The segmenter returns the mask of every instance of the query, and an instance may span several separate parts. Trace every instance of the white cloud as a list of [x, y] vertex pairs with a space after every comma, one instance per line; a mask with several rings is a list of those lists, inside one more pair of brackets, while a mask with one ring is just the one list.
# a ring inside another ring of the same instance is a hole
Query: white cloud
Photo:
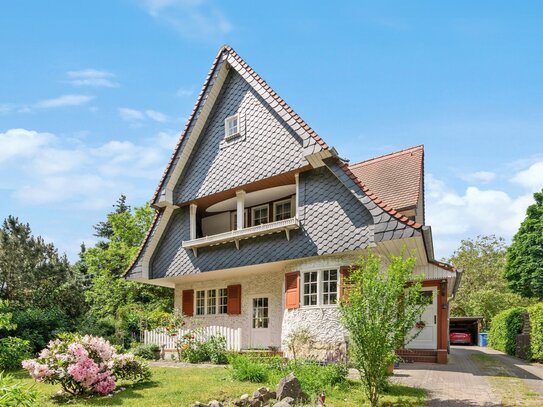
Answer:
[[92, 69], [85, 69], [83, 70], [75, 71], [71, 71], [67, 72], [67, 76], [70, 78], [67, 82], [75, 86], [109, 87], [120, 87], [119, 83], [113, 80], [114, 75], [107, 71]]
[[194, 90], [193, 89], [183, 88], [179, 88], [176, 93], [177, 96], [180, 97], [188, 97], [193, 95], [194, 94]]
[[231, 22], [227, 19], [220, 9], [213, 5], [212, 2], [204, 0], [140, 0], [139, 2], [149, 15], [156, 19], [168, 25], [185, 37], [198, 40], [204, 40], [212, 42], [216, 42], [233, 29]]
[[55, 140], [55, 136], [49, 133], [42, 133], [19, 128], [17, 129], [10, 129], [4, 133], [0, 133], [0, 163], [13, 159], [26, 157], [34, 155], [39, 149]]
[[34, 106], [38, 108], [54, 108], [68, 106], [77, 106], [85, 104], [94, 99], [94, 96], [72, 94], [68, 94], [56, 98], [43, 100], [36, 103]]
[[147, 119], [150, 119], [156, 122], [164, 123], [170, 120], [167, 115], [163, 113], [153, 110], [145, 110], [145, 111], [124, 107], [126, 108], [119, 108], [119, 114], [122, 119], [129, 122], [140, 122]]
[[488, 183], [492, 181], [496, 178], [496, 173], [489, 171], [478, 171], [471, 173], [462, 175], [461, 178], [465, 180], [466, 181], [476, 183]]
[[10, 129], [0, 135], [0, 184], [12, 191], [12, 195], [20, 204], [33, 205], [69, 205], [79, 208], [87, 209], [108, 208], [122, 192], [128, 194], [134, 199], [147, 199], [148, 195], [142, 196], [141, 181], [145, 180], [152, 184], [159, 178], [171, 154], [171, 146], [174, 142], [172, 134], [164, 132], [159, 133], [151, 139], [147, 139], [137, 143], [131, 141], [113, 140], [97, 145], [91, 145], [92, 137], [84, 140], [63, 139], [52, 134], [23, 129]]
[[541, 161], [532, 164], [528, 169], [517, 172], [512, 178], [511, 181], [522, 186], [531, 192], [536, 192], [540, 191], [543, 187], [543, 162]]
[[138, 110], [127, 108], [119, 108], [119, 113], [122, 119], [128, 121], [135, 121], [144, 120], [146, 115], [142, 112]]
[[149, 118], [157, 122], [162, 123], [168, 121], [168, 117], [164, 114], [160, 112], [152, 110], [146, 110], [145, 113]]

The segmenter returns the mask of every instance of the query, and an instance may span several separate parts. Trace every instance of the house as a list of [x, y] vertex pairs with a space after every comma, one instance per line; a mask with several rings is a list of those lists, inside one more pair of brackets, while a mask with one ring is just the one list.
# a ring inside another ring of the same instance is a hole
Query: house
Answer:
[[241, 348], [284, 347], [283, 342], [289, 332], [299, 328], [310, 328], [316, 341], [312, 349], [316, 357], [327, 357], [332, 352], [345, 351], [345, 332], [339, 322], [336, 302], [341, 295], [343, 279], [350, 265], [369, 248], [384, 256], [400, 253], [403, 247], [417, 252], [416, 272], [424, 275], [424, 291], [434, 300], [421, 318], [426, 323], [422, 333], [409, 346], [440, 362], [446, 362], [448, 339], [448, 302], [453, 296], [460, 280], [458, 270], [434, 259], [431, 228], [424, 223], [424, 147], [419, 146], [356, 164], [350, 165], [286, 104], [256, 72], [229, 46], [223, 46], [218, 53], [152, 200], [156, 215], [140, 249], [127, 273], [127, 278], [135, 281], [175, 288], [175, 304], [185, 315], [200, 318], [203, 324], [241, 329]]

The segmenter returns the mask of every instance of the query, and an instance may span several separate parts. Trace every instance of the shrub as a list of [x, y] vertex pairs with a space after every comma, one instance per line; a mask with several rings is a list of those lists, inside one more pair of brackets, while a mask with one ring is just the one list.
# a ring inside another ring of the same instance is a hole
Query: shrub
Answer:
[[140, 345], [133, 349], [133, 355], [138, 356], [144, 359], [151, 360], [159, 360], [160, 358], [160, 348], [158, 345], [154, 344], [149, 344], [145, 345]]
[[515, 355], [517, 339], [517, 335], [521, 333], [524, 320], [524, 316], [526, 309], [519, 307], [515, 307], [503, 311], [494, 316], [489, 333], [488, 338], [489, 346], [495, 349], [506, 353], [510, 355]]
[[291, 331], [287, 336], [285, 342], [289, 350], [293, 360], [296, 365], [297, 361], [297, 356], [303, 351], [304, 347], [313, 345], [314, 340], [313, 336], [309, 329], [304, 328]]
[[247, 381], [255, 383], [263, 383], [267, 381], [269, 376], [269, 368], [264, 364], [242, 355], [232, 355], [229, 360], [232, 370], [232, 377], [236, 380], [243, 381]]
[[139, 381], [148, 380], [150, 376], [150, 369], [132, 354], [118, 354], [113, 346], [103, 338], [85, 335], [67, 334], [56, 340], [50, 342], [47, 347], [41, 351], [37, 359], [23, 361], [22, 365], [35, 380], [51, 384], [60, 384], [65, 392], [75, 395], [84, 393], [109, 394], [113, 392], [116, 386], [116, 379], [125, 379]]
[[0, 371], [0, 406], [11, 407], [31, 407], [35, 405], [38, 398], [38, 392], [31, 387], [24, 386], [14, 381], [13, 377]]
[[207, 340], [200, 340], [198, 337], [198, 331], [196, 330], [185, 334], [176, 342], [176, 348], [179, 360], [186, 361], [190, 363], [198, 363], [211, 361], [212, 363], [221, 364], [227, 363], [226, 350], [226, 340], [224, 336], [218, 335], [209, 337]]
[[0, 339], [0, 369], [5, 370], [12, 370], [19, 369], [23, 360], [31, 357], [31, 349], [29, 341], [12, 336]]
[[47, 309], [32, 307], [23, 309], [16, 308], [12, 310], [13, 314], [13, 321], [17, 326], [13, 333], [13, 336], [28, 340], [33, 352], [37, 352], [45, 347], [49, 341], [55, 338], [58, 333], [62, 332], [71, 331], [74, 327], [65, 314], [58, 309], [53, 308]]
[[528, 310], [530, 321], [531, 328], [530, 341], [531, 352], [532, 358], [540, 361], [543, 360], [543, 303], [541, 302], [536, 304], [529, 307]]

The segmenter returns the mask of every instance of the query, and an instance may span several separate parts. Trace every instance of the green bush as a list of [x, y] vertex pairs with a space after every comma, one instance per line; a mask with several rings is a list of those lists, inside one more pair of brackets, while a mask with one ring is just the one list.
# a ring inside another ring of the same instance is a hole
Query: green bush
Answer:
[[133, 349], [133, 354], [147, 360], [159, 360], [160, 358], [160, 348], [158, 345], [152, 344], [149, 344], [145, 345], [140, 345]]
[[292, 370], [300, 382], [303, 390], [310, 395], [315, 395], [325, 390], [330, 386], [334, 386], [344, 382], [347, 374], [347, 370], [346, 365], [338, 363], [323, 365], [309, 362], [303, 364], [291, 365], [292, 369], [287, 369], [283, 371], [286, 375], [288, 370]]
[[35, 405], [38, 399], [38, 392], [31, 387], [24, 386], [14, 381], [13, 377], [0, 371], [0, 406], [11, 407], [31, 407]]
[[257, 360], [253, 360], [247, 356], [239, 355], [232, 355], [229, 360], [232, 370], [232, 376], [235, 380], [252, 382], [255, 383], [263, 383], [268, 380], [270, 367], [267, 366]]
[[540, 302], [529, 307], [528, 310], [530, 321], [531, 328], [530, 339], [530, 346], [531, 354], [532, 358], [540, 361], [543, 360], [543, 302]]
[[524, 320], [523, 314], [526, 314], [526, 308], [516, 307], [502, 311], [493, 317], [488, 337], [488, 343], [490, 347], [501, 351], [511, 355], [515, 355], [517, 339], [517, 335], [521, 333]]
[[45, 347], [50, 340], [54, 339], [59, 332], [65, 332], [74, 330], [74, 325], [62, 311], [54, 308], [46, 309], [32, 307], [23, 309], [17, 308], [12, 310], [13, 316], [12, 320], [18, 327], [12, 332], [12, 336], [18, 337], [29, 341], [33, 352], [37, 352]]
[[179, 339], [176, 345], [176, 348], [179, 360], [185, 361], [191, 363], [211, 362], [217, 364], [224, 364], [228, 362], [226, 355], [226, 339], [221, 335], [212, 336], [205, 341], [198, 339], [198, 335], [197, 332], [188, 332]]
[[5, 370], [13, 370], [20, 369], [22, 361], [31, 357], [31, 349], [29, 341], [15, 337], [8, 337], [0, 339], [0, 369]]

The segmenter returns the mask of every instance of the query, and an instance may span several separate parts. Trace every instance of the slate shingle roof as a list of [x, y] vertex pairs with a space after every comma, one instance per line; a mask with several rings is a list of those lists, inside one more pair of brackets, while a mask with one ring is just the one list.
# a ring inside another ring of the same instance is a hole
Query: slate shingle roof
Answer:
[[421, 145], [364, 161], [348, 166], [352, 173], [378, 197], [397, 211], [414, 208], [417, 204], [419, 200], [423, 178], [423, 169], [424, 147]]

